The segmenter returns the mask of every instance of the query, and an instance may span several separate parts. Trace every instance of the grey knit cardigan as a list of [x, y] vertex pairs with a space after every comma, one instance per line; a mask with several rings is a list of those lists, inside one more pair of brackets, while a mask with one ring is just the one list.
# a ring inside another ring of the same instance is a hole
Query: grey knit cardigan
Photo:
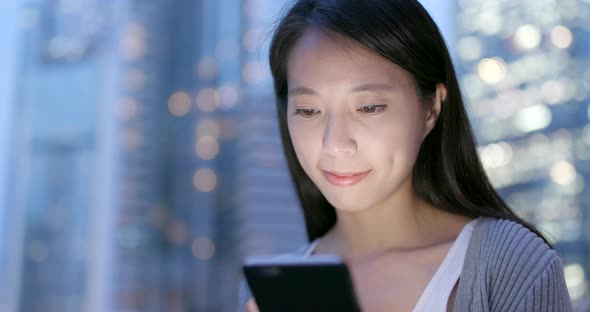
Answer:
[[[465, 258], [453, 311], [486, 311], [573, 311], [572, 303], [566, 286], [562, 262], [557, 253], [546, 244], [542, 239], [520, 224], [509, 220], [481, 217], [476, 224], [471, 236]], [[246, 282], [242, 279], [238, 296], [238, 312], [245, 312], [245, 305], [251, 294]], [[294, 254], [304, 254], [309, 245], [305, 245]]]

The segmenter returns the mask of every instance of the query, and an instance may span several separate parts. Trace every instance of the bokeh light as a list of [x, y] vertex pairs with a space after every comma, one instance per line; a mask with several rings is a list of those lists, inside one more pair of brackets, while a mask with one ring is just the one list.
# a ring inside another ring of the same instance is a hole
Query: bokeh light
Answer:
[[498, 57], [492, 58], [486, 58], [481, 60], [478, 65], [477, 71], [479, 76], [481, 80], [488, 84], [495, 84], [501, 81], [505, 77], [506, 73], [506, 64], [502, 59]]
[[125, 58], [130, 61], [140, 60], [146, 53], [146, 32], [145, 27], [141, 24], [133, 22], [126, 25], [123, 31], [121, 38], [122, 42], [121, 43], [122, 53]]
[[212, 240], [206, 237], [198, 237], [193, 240], [192, 245], [192, 252], [194, 257], [201, 260], [210, 260], [215, 254], [215, 245]]
[[193, 185], [198, 191], [203, 192], [212, 192], [216, 188], [217, 182], [217, 175], [215, 171], [209, 168], [199, 168], [193, 176]]
[[196, 102], [200, 110], [204, 112], [212, 112], [216, 110], [219, 105], [220, 98], [218, 90], [211, 88], [205, 88], [200, 90], [197, 95]]
[[561, 49], [566, 49], [570, 47], [573, 41], [573, 34], [567, 27], [560, 25], [555, 27], [551, 30], [551, 40], [554, 46]]
[[200, 121], [199, 121], [196, 127], [196, 137], [200, 137], [207, 136], [215, 138], [219, 138], [221, 130], [221, 126], [219, 122], [217, 120], [211, 119], [205, 119]]
[[541, 42], [541, 38], [542, 38], [540, 30], [534, 25], [528, 24], [519, 26], [514, 35], [514, 40], [516, 44], [520, 49], [525, 50], [530, 50], [538, 47]]
[[266, 76], [266, 68], [261, 62], [257, 61], [249, 61], [243, 68], [242, 72], [242, 76], [245, 81], [250, 84], [255, 84], [260, 82], [264, 80]]
[[219, 151], [219, 144], [216, 138], [211, 136], [200, 136], [197, 141], [195, 150], [197, 155], [204, 160], [212, 160], [218, 155]]
[[551, 123], [552, 117], [551, 111], [544, 105], [534, 105], [532, 106], [526, 107], [519, 111], [514, 117], [514, 124], [517, 129], [523, 132], [529, 132], [545, 128]]
[[550, 174], [551, 178], [556, 184], [563, 185], [569, 185], [575, 181], [576, 175], [576, 171], [574, 166], [570, 162], [566, 161], [559, 161], [552, 166], [550, 170]]
[[169, 111], [172, 115], [180, 117], [186, 115], [190, 111], [191, 107], [191, 98], [186, 92], [182, 91], [176, 91], [169, 97], [168, 102], [168, 107]]
[[139, 105], [136, 99], [132, 97], [126, 96], [125, 96], [121, 98], [120, 103], [119, 115], [122, 120], [124, 121], [128, 121], [133, 119], [138, 116], [137, 115], [139, 110]]

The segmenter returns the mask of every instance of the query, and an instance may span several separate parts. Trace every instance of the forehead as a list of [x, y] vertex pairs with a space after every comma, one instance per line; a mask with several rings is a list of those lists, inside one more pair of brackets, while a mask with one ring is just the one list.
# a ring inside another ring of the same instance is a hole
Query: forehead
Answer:
[[400, 86], [411, 86], [411, 80], [408, 73], [396, 64], [374, 53], [355, 41], [334, 33], [312, 29], [308, 29], [295, 44], [289, 55], [288, 64], [288, 80], [291, 88], [293, 83], [298, 84], [314, 84], [319, 85], [332, 82], [350, 83], [379, 82], [388, 83]]

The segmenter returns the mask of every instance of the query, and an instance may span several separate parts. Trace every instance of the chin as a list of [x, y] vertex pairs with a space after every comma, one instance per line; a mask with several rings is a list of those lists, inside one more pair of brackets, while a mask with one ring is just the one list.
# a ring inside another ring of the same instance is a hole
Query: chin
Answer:
[[359, 212], [368, 209], [370, 206], [366, 201], [355, 198], [349, 198], [345, 196], [340, 196], [336, 199], [331, 196], [325, 197], [330, 203], [337, 211], [348, 212]]

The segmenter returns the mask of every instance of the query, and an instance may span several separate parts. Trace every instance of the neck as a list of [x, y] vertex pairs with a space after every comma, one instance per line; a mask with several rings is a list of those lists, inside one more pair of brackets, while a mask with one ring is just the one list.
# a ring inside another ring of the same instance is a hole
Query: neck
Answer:
[[325, 252], [338, 254], [350, 259], [364, 258], [373, 255], [388, 252], [402, 252], [425, 248], [454, 240], [464, 226], [470, 219], [466, 217], [452, 214], [437, 208], [410, 194], [393, 196], [378, 206], [360, 211], [350, 211], [336, 210], [337, 216], [337, 224], [322, 238]]

